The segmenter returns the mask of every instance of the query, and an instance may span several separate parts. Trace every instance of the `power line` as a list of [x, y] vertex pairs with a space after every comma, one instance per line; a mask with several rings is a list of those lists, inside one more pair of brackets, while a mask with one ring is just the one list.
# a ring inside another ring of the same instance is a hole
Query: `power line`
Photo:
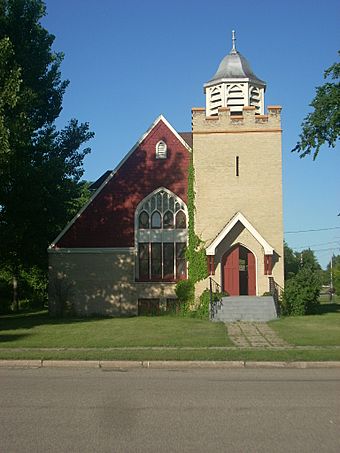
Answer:
[[309, 244], [301, 246], [294, 246], [295, 249], [299, 249], [310, 248], [316, 246], [332, 244], [340, 244], [340, 239], [338, 240], [327, 242], [313, 244]]
[[340, 229], [340, 227], [331, 227], [327, 228], [313, 229], [306, 230], [288, 231], [285, 232], [285, 234], [293, 234], [302, 233], [313, 232], [324, 231]]
[[315, 252], [328, 251], [332, 251], [337, 250], [339, 249], [340, 251], [340, 247], [335, 247], [331, 248], [321, 249], [312, 250]]

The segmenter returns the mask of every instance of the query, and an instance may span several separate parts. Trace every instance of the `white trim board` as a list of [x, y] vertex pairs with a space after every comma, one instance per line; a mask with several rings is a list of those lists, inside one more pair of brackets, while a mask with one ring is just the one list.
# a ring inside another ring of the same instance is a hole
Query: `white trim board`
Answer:
[[156, 126], [161, 120], [187, 149], [190, 153], [192, 151], [189, 145], [185, 141], [171, 125], [165, 118], [163, 115], [159, 115], [149, 128], [140, 138], [115, 168], [96, 191], [94, 193], [87, 202], [54, 240], [50, 245], [48, 249], [49, 250], [54, 248], [56, 244], [75, 222], [87, 208], [102, 190], [126, 161], [133, 153], [136, 149]]
[[266, 255], [273, 255], [274, 250], [256, 229], [252, 225], [244, 216], [241, 212], [238, 212], [228, 223], [213, 241], [206, 249], [206, 255], [215, 255], [216, 248], [221, 242], [228, 234], [236, 224], [238, 222], [242, 223], [243, 225], [253, 236], [262, 246]]

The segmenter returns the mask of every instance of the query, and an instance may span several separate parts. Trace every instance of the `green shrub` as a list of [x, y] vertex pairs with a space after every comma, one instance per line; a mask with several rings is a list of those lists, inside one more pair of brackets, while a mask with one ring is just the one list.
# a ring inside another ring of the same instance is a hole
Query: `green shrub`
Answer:
[[179, 308], [178, 313], [183, 316], [192, 315], [192, 306], [194, 302], [195, 296], [195, 287], [193, 282], [189, 279], [187, 280], [183, 280], [179, 281], [176, 285], [175, 292], [177, 297], [179, 301]]
[[13, 278], [12, 274], [9, 269], [9, 268], [4, 266], [0, 268], [0, 313], [3, 314], [9, 313], [12, 311], [13, 295]]
[[[20, 268], [17, 277], [17, 291], [19, 302], [19, 309], [27, 310], [37, 308], [43, 308], [47, 302], [47, 273], [35, 266], [28, 269]], [[13, 274], [7, 266], [0, 269], [0, 313], [7, 313], [11, 310], [13, 302]]]
[[190, 279], [186, 280], [182, 280], [177, 283], [176, 286], [175, 292], [177, 297], [180, 301], [182, 303], [193, 302], [194, 300], [194, 296], [195, 292], [194, 289], [194, 285]]
[[19, 297], [27, 299], [28, 301], [29, 308], [43, 308], [47, 302], [47, 291], [48, 281], [46, 272], [42, 270], [35, 266], [27, 270], [21, 270], [20, 275], [20, 292]]
[[204, 319], [208, 319], [209, 317], [210, 303], [210, 291], [207, 289], [203, 291], [204, 292], [200, 295], [199, 302], [199, 303], [194, 312], [194, 316], [200, 318]]
[[[196, 307], [196, 308], [192, 313], [194, 317], [196, 317], [204, 319], [209, 319], [210, 303], [210, 291], [209, 289], [205, 289], [201, 295], [199, 299], [199, 303]], [[222, 297], [227, 297], [230, 295], [226, 292], [213, 292], [212, 297], [213, 297], [213, 301], [216, 302], [220, 301]]]
[[302, 267], [295, 276], [286, 281], [282, 301], [282, 310], [283, 314], [291, 316], [296, 316], [315, 313], [319, 304], [319, 300], [321, 285], [319, 274], [308, 267]]

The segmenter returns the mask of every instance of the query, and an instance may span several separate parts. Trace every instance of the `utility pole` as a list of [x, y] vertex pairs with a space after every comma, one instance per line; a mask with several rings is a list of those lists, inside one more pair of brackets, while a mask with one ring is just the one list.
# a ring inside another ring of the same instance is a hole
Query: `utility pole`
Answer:
[[333, 255], [332, 253], [330, 264], [330, 302], [334, 301], [333, 300]]

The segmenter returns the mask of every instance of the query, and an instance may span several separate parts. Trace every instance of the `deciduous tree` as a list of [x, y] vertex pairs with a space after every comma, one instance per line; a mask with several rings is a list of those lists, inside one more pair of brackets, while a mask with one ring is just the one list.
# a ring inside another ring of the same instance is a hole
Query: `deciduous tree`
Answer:
[[46, 249], [49, 243], [53, 239], [79, 206], [78, 199], [82, 197], [83, 186], [80, 182], [83, 172], [83, 159], [90, 150], [81, 146], [93, 136], [87, 123], [80, 124], [74, 118], [60, 131], [56, 130], [55, 121], [61, 112], [63, 95], [69, 82], [61, 79], [60, 65], [64, 56], [51, 50], [55, 38], [40, 23], [46, 12], [43, 0], [0, 0], [0, 191], [0, 260], [12, 269], [15, 278], [21, 269], [37, 266], [42, 269], [46, 269], [47, 257]]
[[310, 105], [314, 110], [307, 115], [302, 124], [302, 132], [300, 135], [300, 139], [295, 147], [292, 151], [300, 152], [300, 157], [305, 157], [306, 155], [313, 154], [313, 161], [317, 156], [322, 145], [327, 145], [334, 148], [339, 138], [340, 132], [340, 62], [335, 63], [324, 72], [324, 77], [327, 81], [323, 85], [316, 88], [316, 94]]

